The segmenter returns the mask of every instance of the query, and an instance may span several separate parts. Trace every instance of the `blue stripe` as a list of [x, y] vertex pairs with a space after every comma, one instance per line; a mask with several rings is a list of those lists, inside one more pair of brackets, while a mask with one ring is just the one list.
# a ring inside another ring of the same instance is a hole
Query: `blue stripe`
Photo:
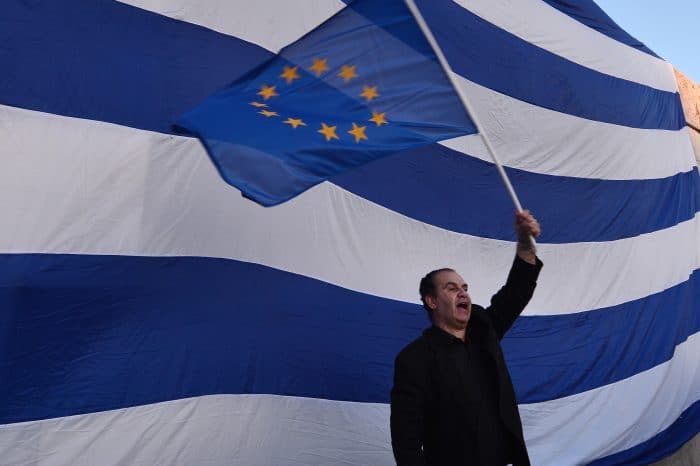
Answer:
[[[194, 396], [224, 393], [262, 393], [369, 402], [388, 402], [395, 354], [428, 324], [423, 311], [419, 306], [353, 292], [312, 279], [258, 265], [223, 259], [183, 257], [175, 258], [25, 254], [0, 255], [0, 424], [100, 411]], [[600, 386], [644, 370], [670, 357], [674, 347], [698, 330], [698, 273], [690, 281], [651, 298], [601, 311], [569, 316], [519, 319], [504, 344], [521, 403], [578, 393], [590, 386]], [[648, 339], [640, 346], [640, 335]]]
[[258, 46], [198, 26], [168, 18], [114, 1], [104, 0], [81, 1], [61, 0], [34, 2], [12, 0], [3, 4], [0, 19], [0, 61], [3, 71], [0, 81], [0, 103], [50, 113], [115, 123], [131, 127], [168, 133], [178, 116], [193, 107], [210, 94], [230, 83], [240, 75], [267, 59], [271, 54]]
[[222, 259], [47, 255], [1, 255], [0, 266], [0, 424], [92, 412], [195, 396], [224, 393], [263, 393], [361, 401], [387, 401], [395, 354], [426, 322], [418, 306], [350, 292], [325, 283], [257, 265]]
[[[336, 184], [365, 198], [415, 219], [450, 230], [482, 237], [513, 240], [512, 217], [512, 204], [493, 164], [467, 156], [440, 145], [435, 145], [395, 155], [355, 169], [331, 180]], [[616, 240], [663, 229], [693, 218], [700, 209], [700, 176], [695, 168], [688, 172], [661, 179], [641, 180], [598, 180], [538, 174], [515, 169], [506, 170], [524, 206], [533, 210], [544, 227], [541, 242], [560, 243]]]
[[592, 0], [542, 0], [546, 3], [575, 20], [617, 41], [658, 58], [658, 55], [623, 29], [614, 21]]
[[438, 2], [425, 0], [420, 2], [420, 7], [454, 70], [471, 81], [534, 105], [593, 120], [640, 128], [677, 130], [686, 125], [678, 93], [662, 91], [634, 82], [606, 75], [565, 59], [529, 43], [504, 30], [498, 28], [451, 1]]
[[580, 313], [555, 316], [529, 316], [519, 318], [503, 342], [503, 349], [514, 381], [519, 402], [530, 403], [544, 401], [586, 391], [627, 378], [671, 359], [676, 346], [700, 330], [700, 270], [695, 270], [688, 281], [659, 293], [611, 307]]
[[[0, 83], [0, 103], [57, 114], [110, 122], [143, 129], [170, 132], [176, 117], [269, 57], [269, 52], [253, 44], [194, 25], [165, 17], [116, 2], [97, 0], [88, 3], [75, 1], [31, 2], [13, 0], [3, 5], [3, 15], [0, 19], [0, 61], [5, 72]], [[422, 2], [422, 6], [456, 71], [475, 82], [536, 105], [591, 119], [642, 128], [680, 129], [684, 122], [679, 96], [589, 70], [531, 45], [485, 22], [452, 2]]]
[[681, 414], [677, 420], [666, 429], [648, 440], [629, 449], [597, 460], [589, 464], [589, 466], [645, 466], [669, 456], [693, 438], [700, 430], [700, 400], [694, 403]]

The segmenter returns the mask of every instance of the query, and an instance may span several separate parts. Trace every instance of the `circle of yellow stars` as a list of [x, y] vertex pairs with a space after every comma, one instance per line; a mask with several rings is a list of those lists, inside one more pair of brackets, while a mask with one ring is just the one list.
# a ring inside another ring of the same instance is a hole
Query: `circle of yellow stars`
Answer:
[[[248, 103], [258, 109], [257, 113], [267, 118], [281, 117], [279, 113], [270, 109], [266, 102], [275, 97], [279, 96], [276, 85], [263, 84], [256, 94], [262, 98]], [[314, 58], [311, 63], [306, 69], [318, 78], [331, 70], [327, 58]], [[343, 64], [336, 76], [346, 84], [352, 80], [360, 77], [356, 65], [349, 65]], [[279, 77], [288, 85], [301, 78], [299, 71], [299, 66], [291, 66], [285, 65]], [[321, 127], [316, 131], [324, 137], [326, 142], [339, 139], [337, 125], [331, 125], [321, 121]], [[366, 131], [368, 125], [362, 125], [352, 122], [352, 129], [347, 131], [358, 145], [362, 140], [369, 140]], [[381, 95], [378, 90], [378, 86], [363, 85], [360, 95], [369, 104]], [[372, 110], [372, 116], [366, 120], [373, 123], [378, 127], [389, 124], [385, 112], [379, 112]], [[289, 117], [281, 122], [288, 125], [295, 130], [300, 127], [308, 125], [300, 118]]]

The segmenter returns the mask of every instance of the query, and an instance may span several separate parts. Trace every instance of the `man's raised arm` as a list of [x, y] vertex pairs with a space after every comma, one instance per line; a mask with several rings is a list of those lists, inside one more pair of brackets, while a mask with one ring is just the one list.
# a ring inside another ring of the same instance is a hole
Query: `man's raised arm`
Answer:
[[543, 263], [537, 258], [535, 245], [532, 239], [536, 239], [541, 234], [541, 228], [536, 218], [529, 211], [525, 210], [516, 214], [515, 228], [518, 239], [516, 250], [517, 254], [508, 276], [506, 283], [492, 298], [488, 314], [500, 339], [507, 332], [528, 303], [535, 289], [537, 278]]

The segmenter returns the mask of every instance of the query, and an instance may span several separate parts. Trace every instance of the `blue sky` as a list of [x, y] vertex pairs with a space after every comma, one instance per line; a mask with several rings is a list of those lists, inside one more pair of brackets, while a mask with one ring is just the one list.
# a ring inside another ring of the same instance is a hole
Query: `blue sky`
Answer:
[[594, 0], [615, 22], [628, 32], [693, 80], [700, 83], [700, 39], [699, 35], [700, 17], [700, 0]]

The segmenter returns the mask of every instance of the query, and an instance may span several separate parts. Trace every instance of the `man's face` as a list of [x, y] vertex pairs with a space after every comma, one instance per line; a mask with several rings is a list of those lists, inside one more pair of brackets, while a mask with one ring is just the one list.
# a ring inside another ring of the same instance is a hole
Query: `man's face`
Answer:
[[435, 296], [426, 296], [426, 302], [432, 311], [432, 320], [433, 324], [444, 329], [462, 330], [465, 329], [470, 318], [472, 305], [471, 299], [467, 291], [468, 287], [460, 275], [455, 272], [449, 271], [444, 271], [439, 273], [434, 277], [434, 281], [436, 288]]

